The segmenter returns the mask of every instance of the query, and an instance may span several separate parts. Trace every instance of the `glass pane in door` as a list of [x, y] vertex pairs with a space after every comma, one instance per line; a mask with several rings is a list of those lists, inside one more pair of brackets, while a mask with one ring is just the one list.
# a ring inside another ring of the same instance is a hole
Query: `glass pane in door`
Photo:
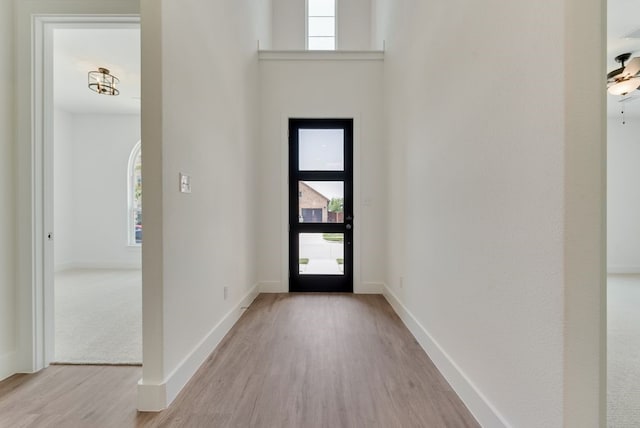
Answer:
[[299, 171], [344, 171], [344, 129], [298, 129], [299, 143]]
[[299, 223], [344, 223], [344, 182], [340, 181], [298, 181], [298, 197]]
[[299, 233], [299, 271], [300, 275], [344, 275], [344, 234], [340, 233]]

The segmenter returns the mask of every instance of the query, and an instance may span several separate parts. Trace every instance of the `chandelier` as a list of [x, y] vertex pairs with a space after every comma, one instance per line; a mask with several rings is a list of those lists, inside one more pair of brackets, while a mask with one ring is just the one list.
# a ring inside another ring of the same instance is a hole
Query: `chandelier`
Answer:
[[88, 74], [88, 88], [99, 94], [117, 96], [119, 91], [116, 86], [119, 82], [118, 78], [110, 74], [108, 69], [100, 67], [97, 71], [90, 71]]

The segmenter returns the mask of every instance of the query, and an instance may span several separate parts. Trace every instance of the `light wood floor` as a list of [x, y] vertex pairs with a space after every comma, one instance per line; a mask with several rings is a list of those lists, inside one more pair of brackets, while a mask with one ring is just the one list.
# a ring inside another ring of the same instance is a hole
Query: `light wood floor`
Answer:
[[140, 376], [140, 367], [53, 366], [35, 375], [18, 375], [0, 383], [0, 427], [267, 427], [368, 427], [474, 427], [478, 425], [382, 296], [297, 294], [259, 296], [170, 407], [161, 413], [137, 413], [135, 409], [136, 383]]

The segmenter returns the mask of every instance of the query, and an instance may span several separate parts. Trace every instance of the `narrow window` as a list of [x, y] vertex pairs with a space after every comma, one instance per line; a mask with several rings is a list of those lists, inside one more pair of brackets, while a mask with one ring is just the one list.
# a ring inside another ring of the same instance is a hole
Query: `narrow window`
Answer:
[[133, 148], [129, 159], [128, 176], [128, 229], [129, 245], [140, 245], [142, 242], [142, 181], [141, 166], [142, 162], [141, 151], [141, 142], [138, 142]]
[[336, 0], [308, 0], [307, 7], [308, 14], [307, 21], [307, 46], [308, 50], [336, 50]]

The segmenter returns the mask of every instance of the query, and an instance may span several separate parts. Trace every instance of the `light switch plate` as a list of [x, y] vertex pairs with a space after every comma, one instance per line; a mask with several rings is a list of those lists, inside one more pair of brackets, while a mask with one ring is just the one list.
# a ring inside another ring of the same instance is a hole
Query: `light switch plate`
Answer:
[[180, 192], [185, 193], [191, 193], [191, 176], [186, 174], [181, 173], [179, 174]]

